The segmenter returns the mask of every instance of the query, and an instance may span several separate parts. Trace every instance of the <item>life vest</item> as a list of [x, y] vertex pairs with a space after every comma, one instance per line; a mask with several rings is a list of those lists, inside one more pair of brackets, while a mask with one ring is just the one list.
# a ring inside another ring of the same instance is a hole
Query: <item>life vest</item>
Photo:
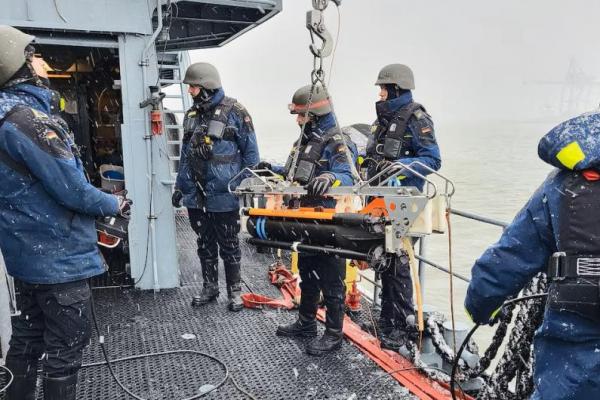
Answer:
[[[228, 126], [229, 117], [232, 112], [247, 113], [241, 104], [236, 99], [228, 97], [224, 97], [222, 101], [211, 111], [210, 115], [207, 119], [205, 115], [198, 107], [192, 107], [187, 113], [184, 122], [184, 142], [189, 141], [190, 145], [189, 152], [189, 165], [194, 176], [194, 180], [198, 183], [204, 182], [208, 163], [217, 164], [227, 164], [233, 162], [239, 154], [227, 155], [223, 155], [215, 154], [208, 160], [202, 157], [199, 151], [200, 146], [206, 143], [211, 143], [217, 140], [236, 141], [237, 127]], [[242, 120], [246, 119], [242, 114]]]
[[375, 159], [380, 162], [383, 159], [394, 161], [402, 158], [415, 156], [414, 150], [411, 145], [411, 140], [412, 134], [408, 129], [410, 118], [414, 115], [417, 119], [421, 119], [427, 116], [425, 108], [420, 104], [415, 102], [411, 102], [398, 110], [387, 125], [383, 125], [378, 121], [375, 122], [372, 129], [374, 139], [373, 144], [367, 151], [367, 156]]
[[371, 127], [372, 136], [369, 140], [366, 150], [366, 157], [361, 165], [359, 171], [363, 179], [367, 180], [379, 173], [378, 168], [379, 163], [384, 160], [397, 161], [403, 158], [407, 158], [416, 156], [416, 151], [413, 147], [412, 142], [412, 137], [413, 133], [408, 128], [410, 120], [413, 116], [418, 120], [429, 118], [424, 107], [420, 104], [415, 102], [411, 102], [398, 110], [387, 124], [381, 124], [378, 119]]
[[295, 182], [305, 185], [315, 176], [316, 172], [327, 160], [322, 160], [322, 156], [325, 149], [328, 145], [338, 146], [345, 145], [351, 141], [349, 137], [340, 131], [338, 128], [334, 127], [325, 132], [323, 136], [315, 136], [306, 143], [299, 146], [296, 144], [292, 150], [288, 158], [284, 168], [286, 175], [288, 175], [297, 152], [299, 153], [292, 179]]
[[548, 275], [552, 282], [549, 290], [548, 305], [553, 309], [561, 311], [569, 311], [594, 320], [600, 321], [600, 210], [600, 173], [591, 170], [580, 172], [574, 172], [566, 179], [563, 189], [564, 195], [561, 200], [558, 227], [559, 238], [558, 251], [550, 258]]
[[210, 118], [206, 121], [202, 121], [201, 117], [203, 113], [198, 107], [193, 107], [186, 113], [186, 117], [184, 121], [184, 140], [191, 139], [195, 136], [199, 137], [208, 136], [212, 139], [217, 140], [224, 140], [235, 141], [235, 131], [227, 126], [230, 114], [234, 108], [244, 109], [234, 98], [224, 97], [220, 104], [215, 106], [211, 113]]

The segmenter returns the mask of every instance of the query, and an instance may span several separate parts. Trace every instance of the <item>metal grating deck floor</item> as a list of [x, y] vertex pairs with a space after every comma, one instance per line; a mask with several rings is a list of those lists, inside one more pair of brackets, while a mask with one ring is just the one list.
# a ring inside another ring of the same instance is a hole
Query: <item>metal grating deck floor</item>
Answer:
[[[104, 331], [106, 344], [111, 358], [118, 358], [145, 353], [169, 350], [188, 349], [209, 353], [223, 360], [238, 383], [260, 400], [309, 399], [410, 399], [415, 398], [394, 380], [383, 373], [379, 367], [347, 341], [337, 353], [317, 359], [304, 353], [305, 341], [278, 337], [274, 334], [277, 324], [293, 322], [297, 312], [270, 310], [245, 310], [237, 314], [227, 311], [226, 289], [222, 286], [219, 301], [197, 309], [190, 306], [190, 298], [200, 290], [202, 282], [194, 235], [185, 217], [177, 217], [182, 288], [174, 290], [165, 290], [156, 294], [134, 290], [104, 289], [93, 291], [100, 326]], [[182, 354], [115, 363], [115, 373], [127, 387], [145, 399], [182, 399], [195, 395], [202, 386], [218, 383], [224, 375], [222, 367], [214, 361], [190, 354]], [[77, 399], [129, 399], [113, 381], [106, 366], [83, 368], [80, 373]], [[257, 254], [245, 245], [242, 272], [243, 279], [258, 293], [279, 297], [279, 291], [267, 281], [267, 266], [273, 261], [269, 256]], [[247, 399], [230, 381], [204, 399]], [[104, 360], [95, 337], [84, 355], [84, 364]], [[363, 384], [381, 376], [376, 383], [359, 392]], [[194, 339], [184, 339], [185, 334], [194, 334]]]

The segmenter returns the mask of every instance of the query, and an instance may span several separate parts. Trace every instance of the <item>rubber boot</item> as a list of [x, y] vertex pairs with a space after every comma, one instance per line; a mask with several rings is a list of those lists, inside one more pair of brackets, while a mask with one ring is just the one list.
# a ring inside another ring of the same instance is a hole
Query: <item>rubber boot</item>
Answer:
[[317, 326], [316, 322], [314, 318], [309, 319], [299, 314], [299, 317], [294, 323], [286, 325], [278, 326], [276, 333], [276, 335], [280, 336], [293, 337], [317, 337]]
[[219, 295], [219, 291], [218, 284], [214, 283], [207, 283], [203, 288], [199, 296], [194, 296], [192, 302], [192, 306], [197, 307], [202, 306], [206, 304], [216, 300]]
[[37, 366], [21, 360], [9, 359], [11, 360], [7, 360], [6, 367], [12, 371], [14, 377], [12, 383], [9, 387], [6, 393], [6, 400], [35, 400], [35, 394], [37, 378]]
[[408, 339], [405, 331], [398, 329], [394, 329], [390, 332], [380, 334], [380, 340], [381, 348], [391, 350], [398, 352], [402, 346], [406, 344]]
[[228, 298], [228, 308], [230, 311], [237, 312], [241, 311], [244, 307], [241, 298], [241, 270], [240, 262], [233, 257], [228, 257], [224, 261], [224, 266], [226, 278]]
[[278, 326], [276, 333], [277, 336], [296, 337], [315, 337], [317, 333], [316, 315], [318, 306], [318, 302], [320, 298], [320, 293], [318, 292], [314, 293], [304, 292], [301, 295], [301, 303], [300, 303], [298, 319], [292, 324]]
[[77, 374], [56, 378], [48, 377], [44, 377], [43, 383], [44, 389], [44, 400], [76, 400]]
[[419, 334], [414, 315], [409, 315], [406, 319], [405, 323], [400, 327], [396, 327], [389, 332], [382, 334], [380, 338], [381, 346], [383, 348], [399, 352], [402, 347], [407, 345], [409, 341], [415, 342], [418, 340]]
[[343, 333], [341, 329], [339, 330], [329, 329], [327, 328], [322, 336], [318, 339], [313, 340], [308, 344], [306, 348], [306, 352], [310, 355], [317, 356], [321, 356], [328, 353], [332, 352], [340, 348], [342, 344], [343, 340]]
[[230, 311], [237, 312], [241, 311], [244, 307], [241, 297], [241, 288], [240, 285], [228, 288], [228, 300], [229, 298], [228, 308]]
[[317, 356], [321, 356], [336, 350], [341, 347], [343, 340], [343, 333], [344, 305], [343, 300], [333, 299], [326, 299], [327, 308], [326, 313], [326, 330], [322, 337], [309, 343], [306, 348], [306, 352], [310, 355]]

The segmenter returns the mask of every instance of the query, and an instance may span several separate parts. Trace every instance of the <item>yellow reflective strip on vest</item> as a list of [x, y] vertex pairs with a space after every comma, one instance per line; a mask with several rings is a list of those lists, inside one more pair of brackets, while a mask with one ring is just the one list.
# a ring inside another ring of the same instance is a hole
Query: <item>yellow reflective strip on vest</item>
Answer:
[[574, 141], [569, 144], [559, 151], [556, 157], [565, 167], [572, 170], [576, 165], [576, 164], [585, 159], [585, 155], [577, 141]]

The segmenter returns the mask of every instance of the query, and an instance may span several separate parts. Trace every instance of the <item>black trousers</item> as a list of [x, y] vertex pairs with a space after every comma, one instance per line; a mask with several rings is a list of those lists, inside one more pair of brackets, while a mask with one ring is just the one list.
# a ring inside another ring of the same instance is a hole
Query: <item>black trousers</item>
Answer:
[[301, 291], [301, 302], [299, 310], [301, 317], [305, 319], [315, 319], [321, 292], [323, 293], [324, 302], [327, 308], [326, 315], [326, 328], [331, 329], [338, 330], [342, 329], [345, 299], [345, 289], [346, 264], [345, 260], [329, 256], [301, 254], [299, 254], [298, 264], [301, 281], [300, 285]]
[[201, 263], [204, 285], [218, 283], [218, 257], [222, 259], [224, 263], [228, 292], [241, 290], [241, 278], [240, 274], [241, 254], [238, 235], [240, 231], [240, 220], [238, 211], [224, 212], [207, 212], [201, 209], [188, 208], [188, 212], [191, 225], [197, 235], [198, 255]]
[[381, 294], [381, 312], [379, 322], [380, 329], [385, 332], [396, 328], [405, 329], [407, 325], [407, 317], [414, 316], [413, 289], [409, 263], [407, 255], [393, 258], [389, 267], [386, 271], [381, 274], [382, 289]]
[[60, 284], [36, 285], [14, 280], [18, 291], [17, 304], [21, 314], [12, 318], [12, 335], [6, 359], [6, 366], [20, 376], [27, 373], [26, 367], [36, 372], [39, 360], [44, 353], [42, 361], [44, 375], [51, 377], [64, 377], [75, 373], [81, 368], [83, 348], [89, 343], [91, 332], [91, 292], [87, 280], [78, 281]]

